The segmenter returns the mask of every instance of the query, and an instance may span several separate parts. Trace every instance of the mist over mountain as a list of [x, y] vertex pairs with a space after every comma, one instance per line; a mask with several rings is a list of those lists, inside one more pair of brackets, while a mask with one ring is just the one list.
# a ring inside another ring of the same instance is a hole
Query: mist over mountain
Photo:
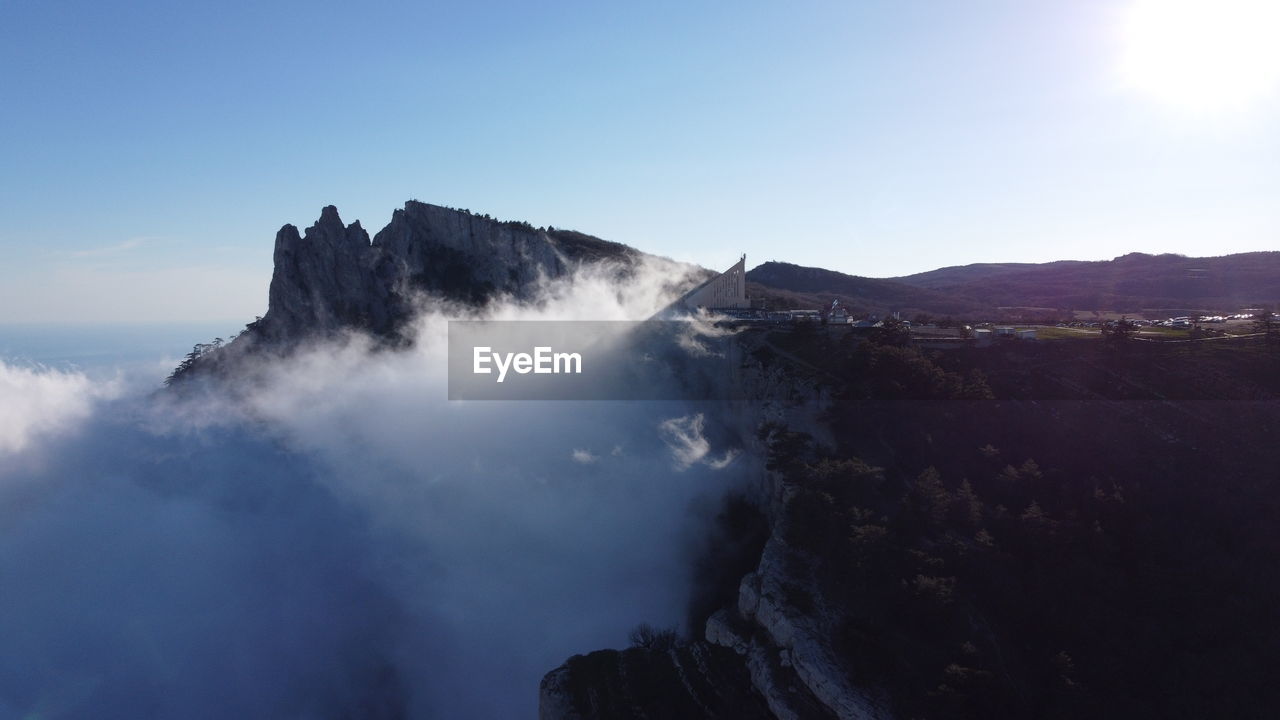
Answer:
[[1275, 720], [1280, 706], [1280, 0], [665, 2], [58, 2], [0, 2], [0, 618], [0, 720]]
[[[650, 313], [707, 277], [707, 271], [572, 230], [534, 227], [524, 221], [504, 221], [462, 210], [409, 200], [371, 240], [359, 221], [344, 226], [336, 206], [323, 207], [319, 219], [302, 233], [288, 223], [276, 233], [273, 272], [268, 294], [268, 311], [228, 343], [199, 344], [169, 380], [183, 380], [191, 369], [234, 375], [245, 356], [285, 356], [309, 342], [354, 333], [366, 334], [389, 348], [416, 342], [415, 326], [424, 306], [444, 308], [458, 317], [481, 317], [503, 308], [547, 306], [580, 273], [627, 288], [655, 304]], [[560, 318], [642, 319], [629, 314], [617, 315], [617, 297], [611, 297]]]
[[737, 425], [682, 402], [447, 402], [444, 328], [450, 319], [646, 319], [699, 280], [699, 270], [569, 232], [528, 230], [460, 212], [411, 204], [376, 245], [329, 208], [305, 235], [282, 230], [269, 319], [206, 355], [222, 372], [191, 372], [177, 388], [156, 393], [156, 377], [136, 373], [100, 381], [80, 373], [0, 364], [0, 630], [9, 652], [0, 667], [0, 717], [490, 718], [534, 716], [541, 676], [579, 650], [622, 645], [637, 622], [680, 627], [695, 583], [691, 562], [725, 493], [747, 486], [759, 467], [744, 455]]
[[[159, 393], [154, 377], [91, 378], [80, 372], [1, 364], [0, 466], [0, 633], [11, 653], [0, 665], [0, 716], [422, 718], [812, 718], [1131, 717], [1142, 714], [1252, 717], [1275, 703], [1277, 584], [1262, 569], [1278, 550], [1268, 519], [1274, 514], [1279, 331], [1201, 344], [1128, 343], [1122, 337], [925, 351], [893, 324], [870, 333], [813, 323], [717, 325], [716, 316], [687, 316], [689, 339], [662, 349], [699, 359], [665, 382], [672, 401], [447, 401], [447, 325], [452, 320], [644, 320], [675, 306], [708, 272], [587, 235], [410, 202], [373, 238], [330, 206], [303, 234], [288, 224], [277, 233], [269, 312], [232, 340], [199, 345]], [[1206, 296], [1271, 292], [1276, 252], [1208, 259], [1128, 256], [1106, 263], [964, 266], [901, 279], [872, 279], [772, 262], [751, 270], [747, 292], [814, 308], [840, 296], [851, 306], [981, 313], [994, 299], [1085, 296], [1102, 285], [1190, 302], [1186, 285], [1205, 279]], [[731, 403], [687, 399], [689, 386], [732, 388]], [[1231, 603], [1206, 603], [1206, 580], [1231, 591]]]

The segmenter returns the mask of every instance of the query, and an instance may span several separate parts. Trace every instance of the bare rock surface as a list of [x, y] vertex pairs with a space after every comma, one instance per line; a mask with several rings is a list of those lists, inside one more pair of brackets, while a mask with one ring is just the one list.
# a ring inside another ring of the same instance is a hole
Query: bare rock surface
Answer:
[[518, 300], [530, 299], [542, 282], [561, 277], [583, 263], [612, 262], [624, 273], [642, 254], [626, 246], [570, 231], [535, 228], [523, 222], [504, 222], [458, 210], [412, 201], [394, 212], [391, 222], [371, 239], [358, 221], [344, 226], [335, 206], [324, 207], [318, 221], [301, 233], [292, 225], [284, 225], [276, 235], [268, 312], [255, 328], [263, 338], [279, 342], [351, 328], [391, 337], [412, 314], [418, 297], [429, 296], [476, 305], [501, 294]]

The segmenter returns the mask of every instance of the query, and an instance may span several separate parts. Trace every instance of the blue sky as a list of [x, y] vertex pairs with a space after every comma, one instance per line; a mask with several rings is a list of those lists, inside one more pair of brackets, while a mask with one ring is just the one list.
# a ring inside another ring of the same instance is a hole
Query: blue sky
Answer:
[[772, 258], [881, 278], [969, 262], [1110, 258], [1132, 251], [1210, 254], [1276, 248], [1280, 227], [1280, 104], [1270, 83], [1228, 107], [1204, 105], [1191, 90], [1177, 103], [1135, 84], [1122, 73], [1134, 0], [1003, 1], [527, 3], [91, 3], [0, 0], [0, 322], [246, 321], [265, 311], [274, 232], [286, 222], [306, 227], [327, 203], [376, 231], [407, 198], [581, 230], [711, 268], [729, 265], [744, 251], [752, 265]]

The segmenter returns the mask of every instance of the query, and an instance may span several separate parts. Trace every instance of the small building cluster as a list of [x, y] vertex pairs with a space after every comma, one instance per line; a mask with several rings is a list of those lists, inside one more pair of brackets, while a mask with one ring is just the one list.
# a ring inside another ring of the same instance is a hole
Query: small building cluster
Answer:
[[[859, 329], [870, 329], [883, 326], [886, 322], [872, 315], [857, 318], [836, 299], [825, 309], [767, 310], [753, 303], [746, 295], [745, 254], [731, 268], [696, 287], [679, 300], [675, 306], [686, 312], [712, 312], [726, 317], [735, 323], [758, 324], [821, 324]], [[968, 332], [972, 330], [972, 339], [981, 345], [990, 343], [994, 337], [1021, 340], [1036, 340], [1036, 329], [1021, 329], [1005, 326], [975, 329], [964, 326], [941, 328], [932, 324], [915, 326], [895, 312], [892, 317], [911, 331], [918, 341], [932, 346], [949, 347], [969, 342]]]

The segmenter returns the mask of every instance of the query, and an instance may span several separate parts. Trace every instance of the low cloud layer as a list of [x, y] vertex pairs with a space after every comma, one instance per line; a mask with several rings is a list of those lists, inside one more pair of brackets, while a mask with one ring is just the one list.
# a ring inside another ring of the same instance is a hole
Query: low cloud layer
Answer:
[[737, 456], [737, 448], [731, 448], [718, 458], [711, 456], [712, 446], [704, 434], [706, 418], [702, 412], [691, 415], [667, 419], [660, 424], [659, 428], [672, 453], [675, 465], [678, 470], [684, 471], [698, 464], [702, 464], [717, 470], [727, 467]]
[[[19, 397], [27, 409], [0, 417], [0, 581], [0, 633], [7, 650], [0, 662], [0, 717], [393, 717], [502, 718], [534, 715], [539, 677], [574, 653], [623, 644], [636, 623], [675, 626], [686, 613], [690, 576], [689, 548], [699, 545], [717, 500], [753, 469], [734, 454], [734, 430], [680, 403], [446, 402], [443, 326], [458, 311], [428, 306], [419, 322], [416, 349], [374, 353], [363, 337], [307, 348], [288, 361], [255, 366], [233, 387], [209, 387], [177, 399], [173, 393], [125, 393], [78, 376], [0, 366], [0, 409]], [[584, 275], [548, 286], [538, 306], [495, 303], [483, 316], [501, 319], [638, 319], [666, 304], [672, 267], [619, 284], [602, 275]]]
[[99, 400], [117, 395], [121, 390], [118, 382], [94, 382], [81, 373], [11, 365], [0, 362], [0, 459], [23, 450], [35, 439], [71, 429], [88, 418], [95, 403]]

